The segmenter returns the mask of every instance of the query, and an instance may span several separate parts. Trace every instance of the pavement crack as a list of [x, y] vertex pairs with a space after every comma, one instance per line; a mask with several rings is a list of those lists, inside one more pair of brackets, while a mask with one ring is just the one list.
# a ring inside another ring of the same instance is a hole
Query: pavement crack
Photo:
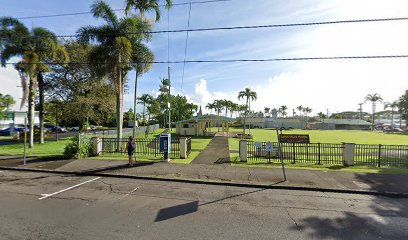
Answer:
[[115, 193], [113, 190], [112, 184], [104, 182], [103, 180], [99, 180], [99, 182], [100, 182], [108, 186], [109, 186], [110, 190], [109, 194], [110, 193]]
[[295, 224], [297, 229], [298, 229], [300, 232], [301, 228], [293, 217], [292, 217], [287, 208], [284, 208], [286, 211], [289, 217], [294, 223]]

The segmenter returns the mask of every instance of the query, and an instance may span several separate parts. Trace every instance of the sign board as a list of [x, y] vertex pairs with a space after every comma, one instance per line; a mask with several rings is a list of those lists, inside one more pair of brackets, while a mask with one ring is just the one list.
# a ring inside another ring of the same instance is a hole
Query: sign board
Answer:
[[307, 134], [279, 134], [279, 139], [281, 143], [310, 143], [309, 135]]
[[272, 152], [273, 150], [273, 146], [272, 142], [267, 142], [266, 145], [266, 151], [268, 152]]

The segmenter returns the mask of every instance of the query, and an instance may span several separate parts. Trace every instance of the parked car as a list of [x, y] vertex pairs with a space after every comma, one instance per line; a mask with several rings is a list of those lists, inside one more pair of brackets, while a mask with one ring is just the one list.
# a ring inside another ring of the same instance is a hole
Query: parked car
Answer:
[[66, 128], [65, 127], [57, 126], [55, 128], [54, 126], [51, 130], [51, 132], [55, 132], [58, 131], [59, 133], [63, 133], [67, 132]]
[[72, 126], [71, 131], [79, 131], [80, 128], [78, 127], [73, 127]]
[[[3, 136], [10, 136], [11, 132], [11, 128], [5, 128], [7, 129], [0, 130], [0, 135]], [[16, 132], [20, 132], [24, 131], [24, 128], [18, 127], [19, 128], [15, 128], [15, 130]], [[28, 131], [28, 128], [25, 130]]]

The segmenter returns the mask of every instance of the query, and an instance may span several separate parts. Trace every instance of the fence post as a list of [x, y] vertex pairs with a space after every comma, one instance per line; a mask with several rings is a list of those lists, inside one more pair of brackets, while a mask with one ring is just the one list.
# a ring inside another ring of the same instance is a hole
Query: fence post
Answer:
[[380, 164], [381, 158], [381, 154], [382, 146], [380, 143], [379, 145], [378, 160], [378, 167], [381, 167], [381, 162]]
[[344, 166], [353, 166], [354, 164], [354, 160], [355, 144], [353, 143], [343, 143], [343, 162]]
[[102, 150], [102, 139], [98, 138], [99, 137], [95, 137], [93, 138], [92, 139], [93, 147], [92, 151], [93, 149], [93, 155], [95, 156], [99, 156], [101, 154]]
[[179, 138], [180, 140], [180, 158], [182, 159], [186, 159], [187, 157], [187, 138], [185, 137], [181, 137]]
[[293, 159], [293, 164], [297, 163], [296, 162], [295, 146], [295, 143], [292, 143], [292, 147]]
[[240, 161], [245, 162], [247, 162], [247, 142], [249, 141], [245, 140], [240, 140], [239, 145], [239, 153]]
[[320, 166], [321, 162], [321, 145], [319, 141], [318, 146], [318, 163]]

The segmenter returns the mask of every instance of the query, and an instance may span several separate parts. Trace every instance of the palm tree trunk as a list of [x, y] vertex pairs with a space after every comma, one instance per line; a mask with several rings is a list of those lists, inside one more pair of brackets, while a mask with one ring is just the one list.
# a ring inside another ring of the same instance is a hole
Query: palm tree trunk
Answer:
[[136, 135], [136, 122], [137, 124], [136, 115], [137, 98], [137, 88], [138, 80], [137, 63], [136, 65], [136, 71], [135, 82], [134, 99], [134, 110], [133, 125], [134, 123], [133, 128], [133, 136], [135, 139]]
[[394, 129], [394, 119], [393, 108], [391, 108], [391, 112], [392, 110], [391, 115], [391, 129]]
[[374, 124], [375, 119], [375, 115], [374, 117], [375, 113], [375, 102], [373, 102], [372, 105], [372, 131], [374, 131], [374, 127], [375, 123]]
[[35, 117], [34, 100], [35, 92], [33, 80], [30, 77], [29, 86], [28, 106], [28, 114], [29, 134], [29, 148], [33, 148], [34, 146], [34, 127]]
[[116, 105], [117, 117], [116, 115], [117, 121], [117, 144], [118, 144], [117, 148], [118, 152], [120, 148], [120, 143], [119, 141], [122, 137], [123, 116], [123, 89], [122, 74], [122, 70], [120, 66], [118, 69], [118, 77], [119, 77], [117, 93]]
[[[45, 116], [44, 109], [44, 101], [45, 103], [44, 94], [44, 89], [45, 85], [42, 73], [39, 72], [37, 75], [38, 86], [39, 92], [39, 117], [40, 137], [39, 142], [40, 144], [44, 144], [44, 114]], [[58, 131], [58, 129], [55, 130]]]

